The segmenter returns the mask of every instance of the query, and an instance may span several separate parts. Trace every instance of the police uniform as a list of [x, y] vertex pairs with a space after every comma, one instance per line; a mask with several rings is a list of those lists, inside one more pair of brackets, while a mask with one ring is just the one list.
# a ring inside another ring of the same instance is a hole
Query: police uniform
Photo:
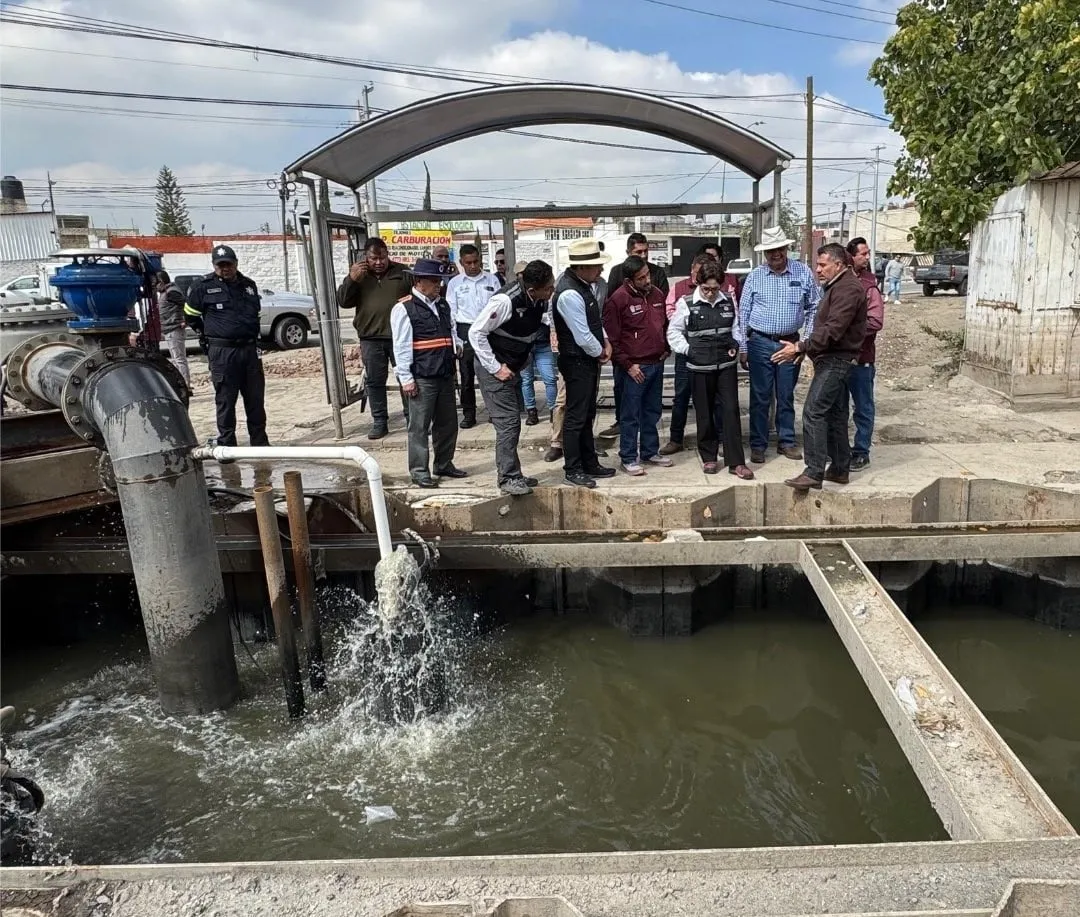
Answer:
[[[260, 297], [255, 283], [237, 271], [233, 280], [226, 281], [213, 272], [193, 282], [188, 294], [187, 308], [199, 316], [207, 348], [209, 367], [214, 386], [219, 445], [236, 446], [236, 403], [239, 395], [243, 400], [251, 446], [267, 446], [265, 400], [265, 379], [257, 347], [260, 330]], [[230, 246], [220, 245], [213, 248], [213, 261], [215, 265], [225, 262], [237, 263], [236, 254]]]
[[[440, 292], [434, 300], [428, 300], [414, 287], [409, 296], [403, 297], [391, 310], [390, 320], [395, 360], [395, 372], [402, 387], [415, 383], [417, 390], [411, 398], [408, 416], [408, 458], [410, 475], [414, 483], [422, 487], [433, 487], [438, 485], [429, 471], [429, 436], [434, 450], [434, 477], [461, 478], [467, 474], [453, 465], [458, 430], [455, 391], [455, 364], [460, 345], [451, 317], [450, 306]], [[433, 259], [420, 259], [412, 270], [414, 278], [445, 279], [448, 274], [448, 265]]]

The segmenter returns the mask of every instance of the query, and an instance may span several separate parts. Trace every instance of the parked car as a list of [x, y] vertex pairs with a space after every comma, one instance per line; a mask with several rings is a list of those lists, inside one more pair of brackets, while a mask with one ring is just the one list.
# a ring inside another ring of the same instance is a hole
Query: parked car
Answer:
[[745, 275], [749, 274], [753, 267], [750, 259], [732, 259], [727, 265], [726, 272], [735, 275]]
[[[314, 297], [288, 292], [279, 292], [263, 287], [259, 291], [261, 298], [261, 321], [260, 334], [263, 339], [271, 342], [281, 349], [294, 349], [304, 347], [310, 334], [317, 333], [317, 323]], [[192, 283], [202, 275], [181, 274], [172, 278], [185, 296]], [[189, 336], [194, 336], [189, 329]]]
[[32, 303], [42, 304], [50, 301], [54, 298], [51, 289], [42, 289], [42, 279], [38, 274], [20, 276], [0, 287], [0, 292], [7, 293], [18, 293], [29, 297]]
[[922, 286], [923, 295], [932, 296], [940, 289], [953, 289], [961, 296], [966, 296], [968, 284], [968, 265], [969, 253], [965, 250], [946, 249], [935, 252], [933, 265], [915, 268], [914, 281]]

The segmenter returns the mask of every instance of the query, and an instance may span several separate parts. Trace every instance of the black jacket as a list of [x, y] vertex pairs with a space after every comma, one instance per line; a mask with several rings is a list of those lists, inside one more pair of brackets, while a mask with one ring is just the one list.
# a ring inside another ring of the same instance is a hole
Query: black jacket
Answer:
[[202, 316], [205, 338], [256, 342], [260, 334], [260, 316], [261, 302], [257, 286], [252, 280], [237, 272], [234, 279], [227, 283], [212, 272], [194, 281], [188, 292], [188, 306]]

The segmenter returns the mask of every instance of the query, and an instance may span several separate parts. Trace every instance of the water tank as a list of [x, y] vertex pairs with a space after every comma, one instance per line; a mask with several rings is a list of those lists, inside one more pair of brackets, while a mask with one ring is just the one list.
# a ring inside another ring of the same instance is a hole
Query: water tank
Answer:
[[21, 213], [26, 211], [26, 203], [24, 190], [22, 182], [15, 177], [9, 175], [3, 177], [0, 181], [0, 213]]

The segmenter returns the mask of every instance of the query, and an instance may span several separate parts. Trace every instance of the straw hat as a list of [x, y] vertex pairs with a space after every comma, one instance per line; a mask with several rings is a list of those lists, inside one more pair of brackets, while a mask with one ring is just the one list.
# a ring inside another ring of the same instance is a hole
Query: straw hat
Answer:
[[522, 274], [527, 266], [527, 262], [522, 260], [515, 263], [512, 271], [514, 275], [518, 275]]
[[779, 227], [772, 227], [763, 230], [760, 244], [754, 246], [754, 252], [763, 252], [781, 248], [787, 248], [795, 244], [795, 240], [786, 237], [784, 230]]
[[605, 265], [611, 260], [610, 256], [602, 252], [596, 239], [586, 238], [570, 242], [568, 248], [568, 266], [580, 266]]

